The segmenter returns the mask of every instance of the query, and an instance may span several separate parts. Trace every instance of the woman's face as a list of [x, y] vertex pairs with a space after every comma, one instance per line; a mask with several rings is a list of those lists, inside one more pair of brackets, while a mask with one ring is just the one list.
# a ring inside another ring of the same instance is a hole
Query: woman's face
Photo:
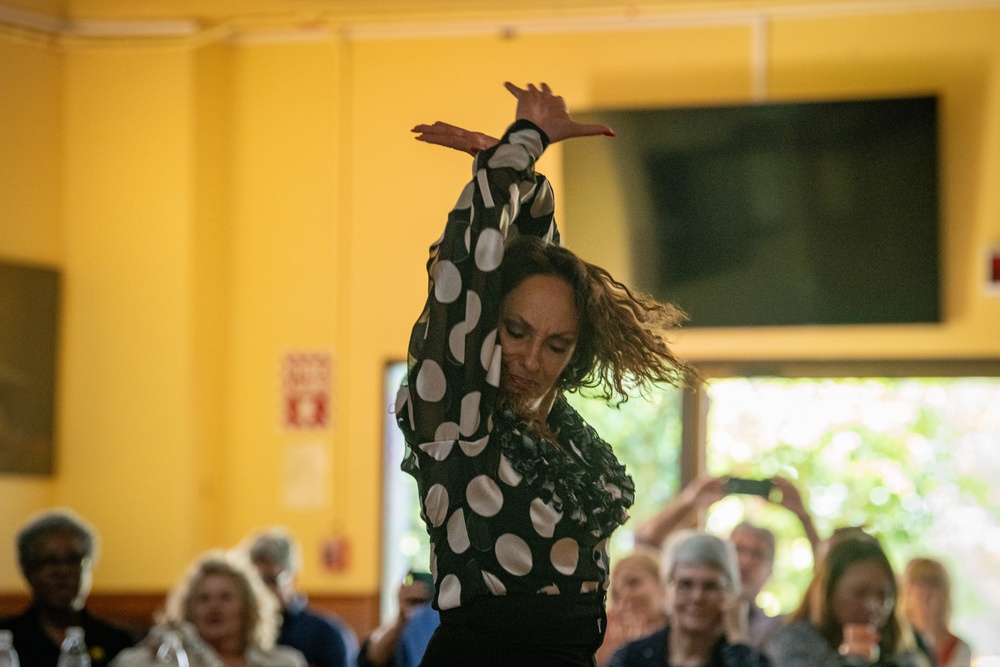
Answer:
[[647, 618], [653, 618], [662, 615], [664, 610], [663, 599], [663, 590], [660, 581], [646, 568], [637, 563], [629, 561], [624, 561], [615, 567], [612, 573], [610, 586], [614, 601], [615, 609], [626, 614], [633, 614]]
[[579, 319], [571, 286], [563, 279], [549, 275], [534, 275], [525, 279], [504, 298], [501, 308], [499, 338], [502, 348], [501, 389], [525, 401], [528, 408], [536, 408], [551, 396], [560, 376], [571, 360], [575, 350], [579, 329]]
[[879, 563], [873, 560], [862, 560], [849, 565], [833, 588], [831, 604], [834, 617], [839, 625], [854, 624], [870, 625], [881, 629], [888, 620], [895, 604], [895, 595], [893, 583], [889, 575]]
[[905, 596], [905, 612], [907, 619], [919, 632], [928, 633], [934, 628], [944, 622], [946, 606], [946, 598], [944, 589], [939, 583], [925, 580], [917, 580], [907, 586]]
[[723, 614], [728, 602], [727, 597], [728, 590], [726, 576], [716, 568], [704, 565], [679, 563], [675, 567], [674, 573], [669, 585], [669, 601], [668, 605], [673, 628], [689, 633], [723, 632]]
[[244, 602], [237, 584], [230, 576], [223, 574], [207, 574], [200, 579], [192, 591], [190, 605], [191, 621], [198, 633], [206, 642], [214, 647], [241, 641], [242, 633]]

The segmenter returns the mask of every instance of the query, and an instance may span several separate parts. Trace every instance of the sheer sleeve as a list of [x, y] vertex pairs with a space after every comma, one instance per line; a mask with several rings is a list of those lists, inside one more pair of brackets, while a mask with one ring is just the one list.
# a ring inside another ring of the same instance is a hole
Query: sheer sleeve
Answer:
[[500, 377], [500, 350], [496, 339], [499, 314], [499, 271], [507, 242], [518, 234], [529, 234], [557, 243], [559, 239], [553, 216], [554, 204], [551, 186], [545, 178], [535, 172], [534, 164], [549, 142], [542, 130], [524, 120], [512, 124], [497, 145], [476, 155], [472, 177], [449, 216], [442, 236], [431, 247], [428, 263], [428, 296], [422, 313], [412, 330], [409, 343], [407, 379], [397, 399], [397, 418], [411, 448], [419, 443], [475, 441], [487, 438]]

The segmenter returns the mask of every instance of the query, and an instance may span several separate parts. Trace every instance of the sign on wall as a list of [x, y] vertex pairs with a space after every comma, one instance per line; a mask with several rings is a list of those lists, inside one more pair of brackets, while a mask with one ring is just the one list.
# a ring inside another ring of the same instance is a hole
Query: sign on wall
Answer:
[[282, 428], [288, 430], [320, 430], [330, 428], [332, 409], [331, 389], [332, 385], [332, 354], [328, 352], [292, 352], [285, 355], [282, 362], [282, 379], [281, 420]]

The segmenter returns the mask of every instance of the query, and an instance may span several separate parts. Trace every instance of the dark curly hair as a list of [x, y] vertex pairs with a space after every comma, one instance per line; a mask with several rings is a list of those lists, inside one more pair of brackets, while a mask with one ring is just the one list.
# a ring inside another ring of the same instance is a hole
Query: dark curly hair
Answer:
[[501, 295], [505, 296], [527, 278], [536, 275], [551, 275], [564, 279], [573, 289], [580, 326], [575, 352], [559, 381], [560, 390], [573, 391], [583, 388], [598, 389], [598, 395], [608, 402], [624, 403], [632, 392], [648, 390], [653, 385], [664, 383], [681, 386], [694, 371], [671, 352], [664, 338], [668, 331], [675, 328], [685, 317], [681, 310], [633, 291], [615, 279], [604, 269], [583, 260], [566, 248], [544, 242], [534, 236], [521, 236], [511, 242], [506, 250], [502, 266]]

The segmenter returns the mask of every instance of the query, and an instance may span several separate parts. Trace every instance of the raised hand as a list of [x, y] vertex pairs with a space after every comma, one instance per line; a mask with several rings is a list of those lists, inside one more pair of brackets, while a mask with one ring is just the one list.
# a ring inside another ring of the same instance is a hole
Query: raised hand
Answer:
[[499, 140], [483, 133], [470, 131], [460, 127], [439, 121], [432, 124], [418, 124], [410, 131], [417, 133], [416, 140], [447, 147], [467, 153], [474, 156], [479, 152], [497, 144]]
[[539, 87], [529, 83], [525, 90], [509, 82], [505, 82], [505, 88], [518, 99], [516, 118], [529, 120], [543, 130], [552, 143], [569, 138], [600, 135], [614, 136], [613, 131], [607, 126], [599, 124], [584, 124], [573, 120], [562, 97], [552, 93], [550, 87], [543, 82]]

